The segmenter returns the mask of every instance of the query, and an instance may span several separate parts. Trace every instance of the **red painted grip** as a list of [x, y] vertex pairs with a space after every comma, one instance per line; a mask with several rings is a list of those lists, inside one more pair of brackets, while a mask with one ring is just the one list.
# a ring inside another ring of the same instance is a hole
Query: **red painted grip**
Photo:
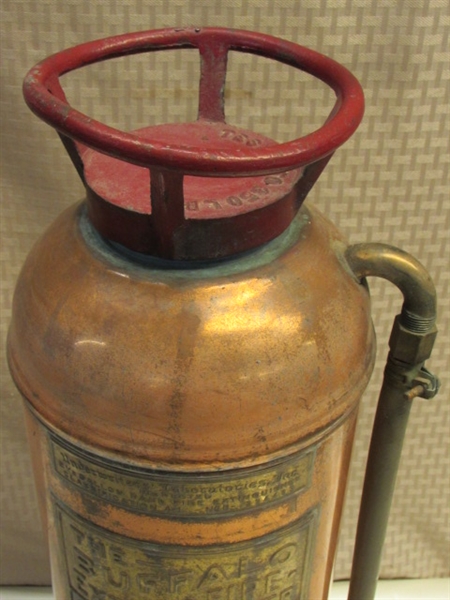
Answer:
[[[186, 174], [209, 176], [251, 176], [285, 171], [307, 165], [329, 155], [349, 138], [360, 123], [364, 108], [364, 99], [362, 89], [356, 78], [345, 68], [331, 59], [299, 45], [264, 34], [220, 28], [187, 28], [183, 29], [166, 29], [133, 33], [82, 44], [50, 56], [31, 69], [24, 80], [24, 96], [31, 110], [64, 135], [101, 152], [137, 165], [178, 170]], [[236, 149], [218, 150], [213, 154], [204, 148], [145, 141], [135, 135], [112, 128], [90, 118], [69, 105], [59, 84], [61, 75], [89, 64], [120, 56], [167, 49], [198, 47], [202, 58], [202, 74], [200, 87], [199, 118], [215, 121], [223, 121], [223, 85], [225, 80], [227, 52], [231, 50], [255, 54], [276, 60], [304, 71], [320, 79], [334, 89], [337, 97], [336, 103], [326, 123], [313, 133], [289, 142], [265, 147], [248, 147]]]

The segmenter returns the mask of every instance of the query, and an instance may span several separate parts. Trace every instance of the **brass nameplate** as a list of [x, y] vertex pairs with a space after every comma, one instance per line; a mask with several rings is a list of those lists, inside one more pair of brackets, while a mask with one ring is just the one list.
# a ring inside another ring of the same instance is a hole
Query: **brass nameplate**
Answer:
[[314, 450], [299, 454], [266, 466], [204, 474], [182, 474], [134, 468], [125, 464], [109, 461], [71, 446], [52, 436], [50, 440], [55, 471], [62, 480], [74, 486], [84, 493], [111, 504], [134, 512], [157, 516], [184, 518], [213, 518], [251, 511], [281, 502], [308, 489], [311, 481], [314, 456]]
[[268, 535], [246, 542], [193, 548], [181, 546], [160, 545], [131, 539], [112, 533], [82, 519], [55, 501], [55, 506], [60, 544], [59, 552], [64, 555], [67, 567], [66, 585], [70, 600], [308, 600], [309, 577], [317, 511], [310, 511], [295, 523]]

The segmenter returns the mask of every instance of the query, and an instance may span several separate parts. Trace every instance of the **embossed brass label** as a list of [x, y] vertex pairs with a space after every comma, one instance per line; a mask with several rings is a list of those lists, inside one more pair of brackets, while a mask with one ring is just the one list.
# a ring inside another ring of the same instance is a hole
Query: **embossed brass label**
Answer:
[[71, 600], [309, 600], [308, 595], [311, 549], [315, 526], [316, 511], [309, 512], [294, 524], [268, 535], [247, 542], [201, 548], [161, 545], [134, 540], [109, 532], [83, 520], [55, 502], [55, 507], [61, 547], [67, 566], [67, 584]]
[[106, 502], [135, 512], [157, 516], [174, 516], [178, 518], [215, 518], [262, 508], [284, 500], [307, 489], [310, 484], [314, 455], [311, 451], [273, 463], [268, 466], [208, 474], [179, 474], [133, 468], [124, 464], [113, 463], [74, 448], [52, 437], [51, 442], [54, 469], [60, 478], [82, 491]]

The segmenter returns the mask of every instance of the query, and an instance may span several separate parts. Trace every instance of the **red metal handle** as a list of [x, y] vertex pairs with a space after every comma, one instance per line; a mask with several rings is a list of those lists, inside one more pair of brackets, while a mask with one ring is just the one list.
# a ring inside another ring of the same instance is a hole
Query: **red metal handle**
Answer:
[[[140, 32], [112, 37], [79, 45], [50, 56], [31, 69], [24, 80], [24, 95], [30, 109], [65, 136], [109, 155], [140, 166], [180, 170], [186, 174], [208, 176], [248, 176], [280, 172], [308, 165], [329, 155], [349, 138], [360, 123], [364, 108], [363, 92], [357, 80], [348, 70], [331, 59], [299, 45], [263, 34], [222, 28], [182, 28]], [[70, 106], [59, 83], [59, 76], [83, 66], [119, 56], [160, 50], [197, 47], [201, 56], [201, 73], [199, 105], [199, 120], [224, 121], [223, 91], [225, 82], [227, 57], [230, 50], [260, 55], [300, 69], [322, 80], [336, 91], [337, 101], [326, 122], [321, 128], [306, 136], [289, 142], [265, 147], [247, 147], [234, 150], [218, 150], [212, 153], [202, 148], [145, 141], [133, 134], [120, 131], [92, 119]]]

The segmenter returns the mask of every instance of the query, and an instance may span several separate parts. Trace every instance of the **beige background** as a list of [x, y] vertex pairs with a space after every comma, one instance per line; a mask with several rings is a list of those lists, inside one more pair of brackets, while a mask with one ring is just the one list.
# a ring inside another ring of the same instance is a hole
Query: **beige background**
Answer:
[[[55, 134], [28, 111], [21, 98], [21, 80], [27, 69], [44, 56], [76, 43], [127, 31], [182, 25], [217, 25], [251, 29], [284, 37], [328, 54], [351, 69], [364, 85], [367, 103], [366, 118], [357, 133], [335, 156], [310, 197], [347, 235], [351, 242], [374, 240], [396, 244], [418, 257], [428, 268], [437, 285], [440, 301], [440, 335], [430, 367], [441, 376], [443, 387], [438, 398], [430, 402], [419, 400], [414, 405], [381, 571], [384, 577], [436, 577], [449, 575], [449, 423], [448, 382], [449, 362], [448, 323], [449, 236], [448, 127], [449, 56], [448, 51], [449, 9], [447, 0], [418, 1], [368, 0], [277, 0], [170, 1], [116, 0], [2, 0], [2, 126], [2, 201], [1, 277], [2, 355], [14, 283], [21, 265], [35, 239], [62, 209], [82, 196], [83, 189]], [[109, 123], [128, 128], [195, 117], [197, 68], [195, 52], [183, 51], [108, 63], [68, 78], [69, 97], [75, 106]], [[19, 400], [2, 361], [1, 372], [1, 424], [2, 460], [1, 509], [1, 583], [47, 584], [49, 574], [32, 481]], [[283, 141], [319, 126], [331, 104], [327, 90], [288, 68], [246, 56], [233, 56], [226, 94], [228, 119]], [[354, 456], [354, 462], [335, 574], [339, 578], [348, 576], [365, 457], [390, 326], [400, 304], [399, 293], [387, 283], [372, 282], [374, 319], [379, 339], [379, 356], [376, 370], [364, 399]]]

